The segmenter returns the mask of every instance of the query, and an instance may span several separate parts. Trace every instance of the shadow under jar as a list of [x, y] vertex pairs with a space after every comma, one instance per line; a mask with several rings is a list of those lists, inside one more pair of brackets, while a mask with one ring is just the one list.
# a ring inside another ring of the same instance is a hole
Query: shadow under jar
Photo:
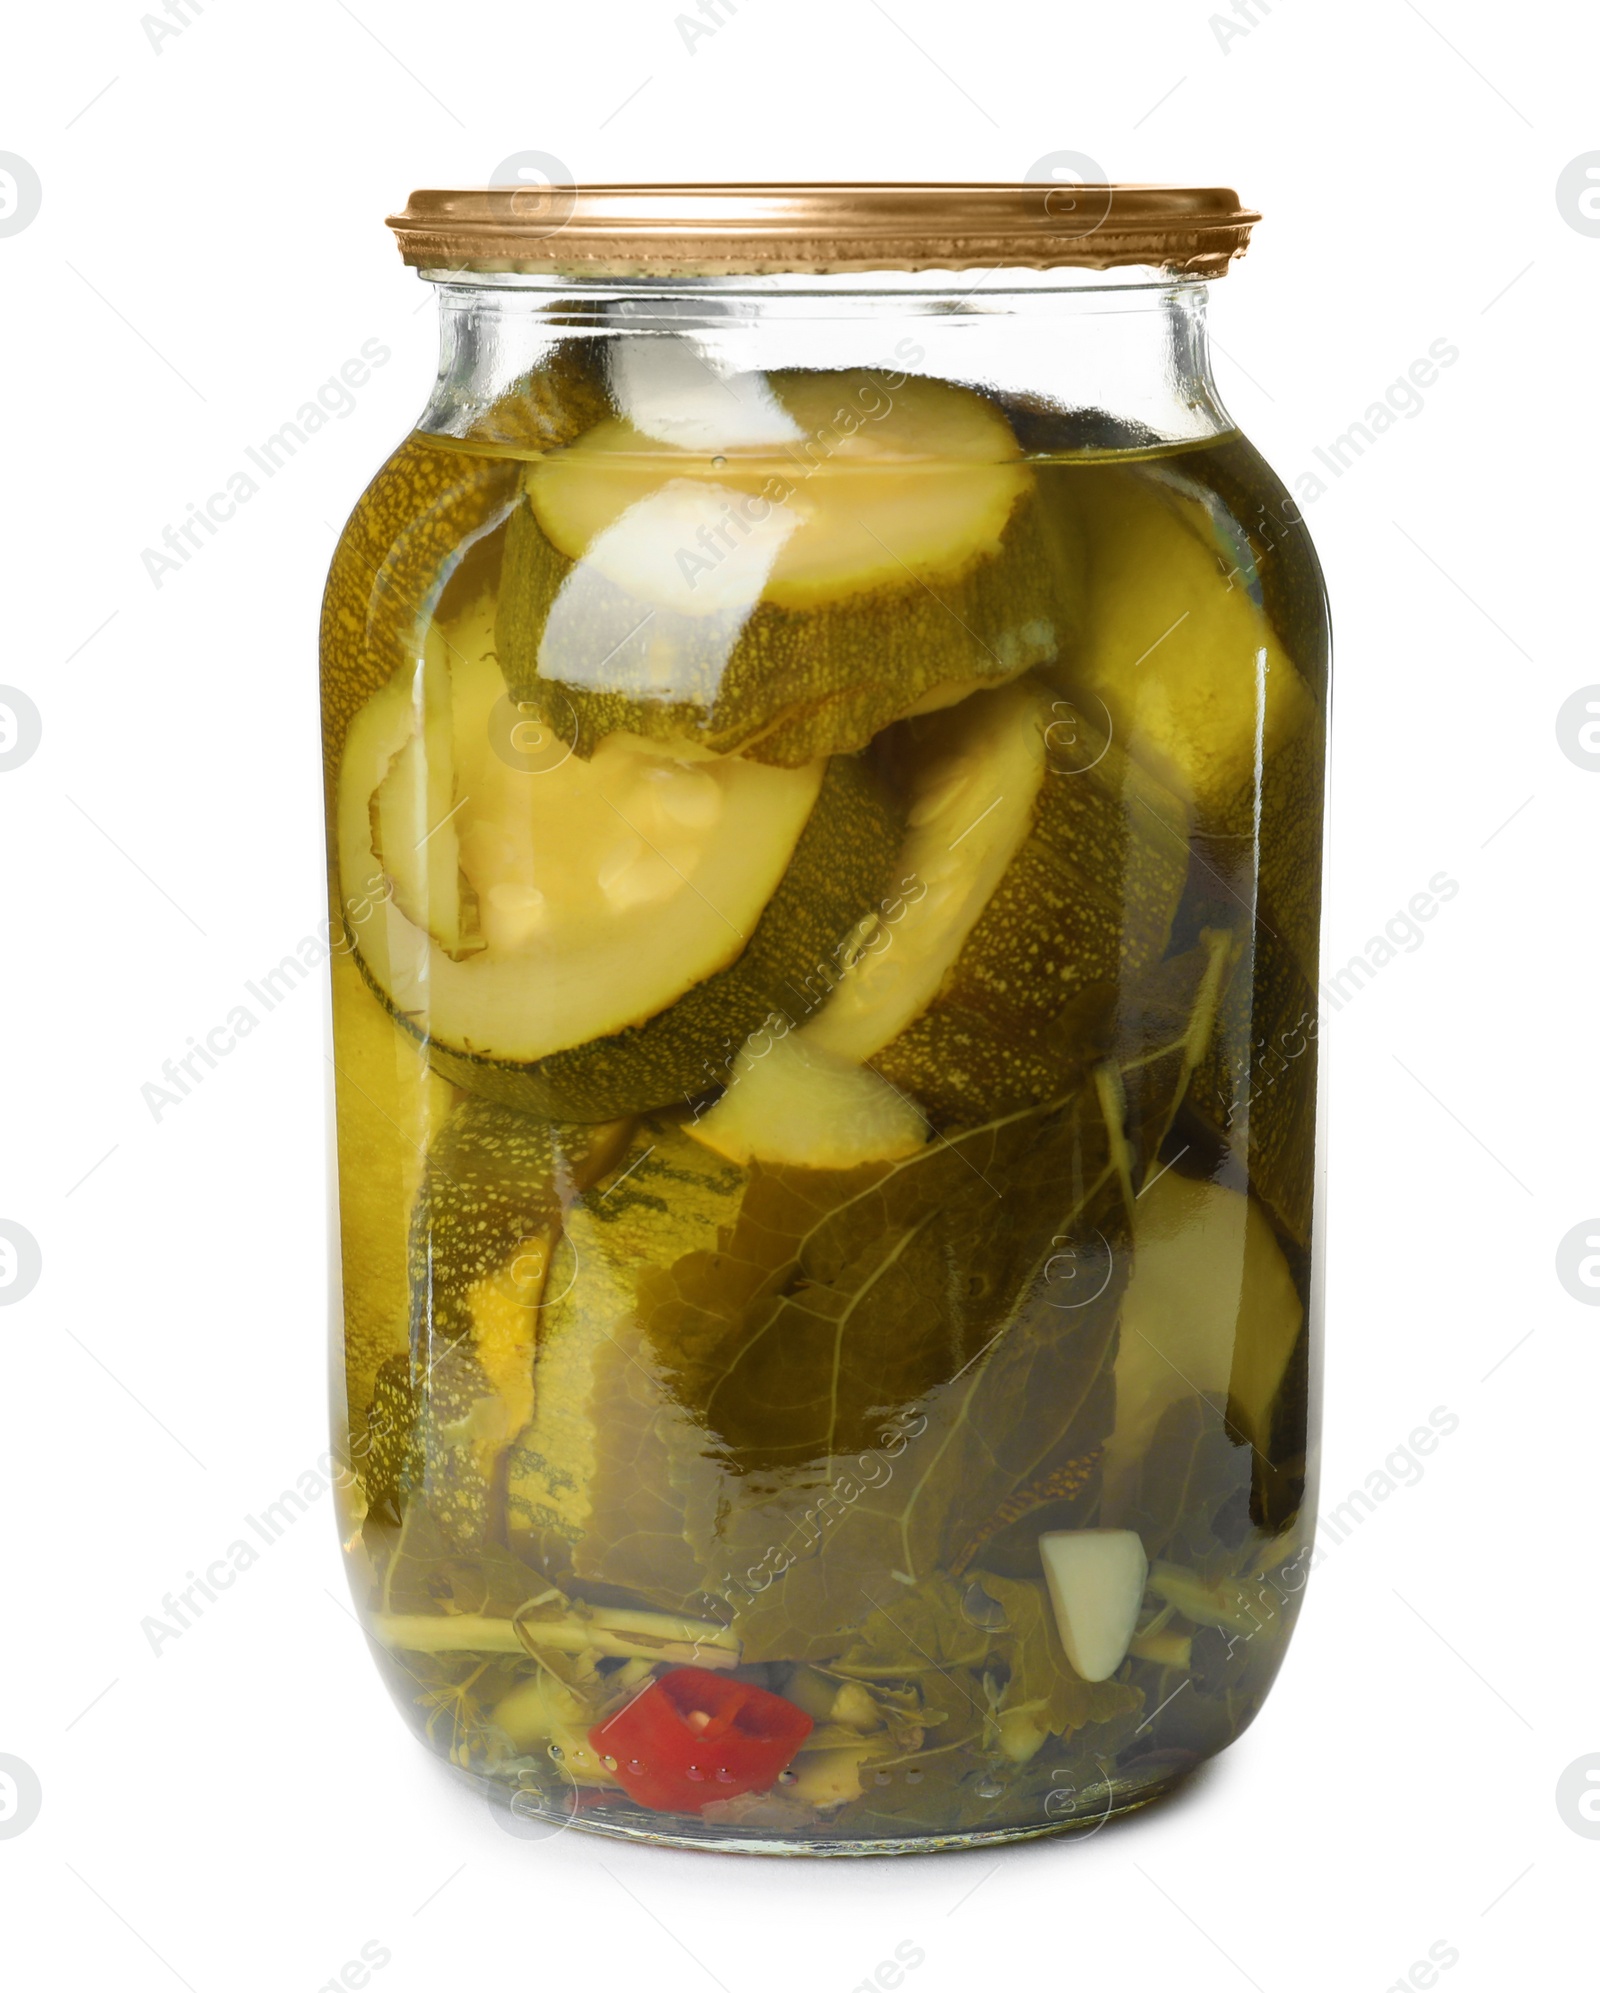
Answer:
[[1319, 569], [1293, 501], [1221, 407], [1207, 361], [1204, 296], [1255, 220], [1225, 191], [1022, 187], [596, 189], [417, 195], [395, 224], [405, 257], [438, 287], [444, 345], [434, 397], [344, 527], [324, 599], [322, 658], [336, 1047], [345, 1527], [353, 1593], [391, 1693], [428, 1746], [529, 1822], [721, 1850], [854, 1854], [950, 1847], [1091, 1826], [1154, 1798], [1245, 1729], [1279, 1667], [1307, 1570], [1316, 1343], [1316, 997], [1328, 627]]

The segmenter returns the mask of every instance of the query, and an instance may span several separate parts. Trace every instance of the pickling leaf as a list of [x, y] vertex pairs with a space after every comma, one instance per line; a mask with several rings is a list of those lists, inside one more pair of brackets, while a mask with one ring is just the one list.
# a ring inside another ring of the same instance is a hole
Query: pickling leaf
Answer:
[[660, 1365], [682, 1402], [694, 1408], [732, 1471], [758, 1474], [847, 1454], [870, 1444], [883, 1419], [980, 1359], [1032, 1290], [1065, 1317], [1090, 1304], [1070, 1285], [1092, 1241], [1113, 1258], [1108, 1231], [1125, 1238], [1126, 1213], [1207, 1039], [1221, 972], [1221, 941], [1214, 939], [1177, 962], [1162, 965], [1131, 997], [1118, 1021], [1111, 1055], [1065, 1096], [939, 1139], [901, 1161], [839, 1171], [754, 1164], [735, 1224], [717, 1246], [640, 1275], [640, 1308]]
[[498, 1700], [530, 1672], [530, 1665], [510, 1658], [464, 1654], [399, 1656], [379, 1648], [375, 1650], [378, 1665], [407, 1721], [420, 1738], [455, 1764], [488, 1773], [500, 1768], [514, 1749], [493, 1721], [492, 1712]]
[[[928, 1697], [940, 1696], [950, 1716], [915, 1749], [878, 1751], [863, 1762], [863, 1794], [838, 1816], [835, 1824], [856, 1831], [943, 1833], [983, 1825], [1049, 1824], [1066, 1810], [1093, 1815], [1106, 1774], [1134, 1732], [1146, 1699], [1140, 1687], [1122, 1680], [1087, 1684], [1076, 1675], [1061, 1646], [1043, 1585], [979, 1574], [985, 1604], [994, 1610], [982, 1626], [966, 1610], [966, 1588], [938, 1575], [912, 1590], [882, 1597], [832, 1671], [881, 1686], [892, 1670]], [[1032, 1758], [1020, 1765], [1009, 1762], [1001, 1746], [1003, 1718], [1024, 1714], [1048, 1736]]]
[[1118, 1757], [1135, 1738], [1141, 1719], [1137, 1705], [1121, 1714], [1046, 1743], [1028, 1762], [1015, 1767], [973, 1754], [966, 1738], [947, 1743], [942, 1731], [916, 1756], [889, 1762], [887, 1783], [864, 1778], [862, 1795], [834, 1815], [829, 1828], [840, 1836], [882, 1835], [893, 1838], [923, 1835], [935, 1838], [986, 1828], [1049, 1829], [1073, 1818], [1092, 1825], [1111, 1808], [1118, 1783]]
[[[826, 1660], [842, 1651], [883, 1580], [915, 1586], [974, 1538], [1014, 1490], [1103, 1441], [1112, 1409], [1103, 1384], [1114, 1350], [1116, 1311], [1127, 1264], [1127, 1211], [1157, 1152], [1208, 1033], [1223, 965], [1222, 944], [1212, 940], [1151, 974], [1119, 1016], [1112, 1054], [1068, 1096], [952, 1136], [905, 1162], [842, 1173], [755, 1168], [739, 1217], [719, 1247], [641, 1276], [642, 1310], [657, 1362], [705, 1430], [704, 1454], [722, 1467], [714, 1497], [685, 1518], [708, 1573], [705, 1589], [729, 1605], [747, 1657]], [[1100, 1285], [1083, 1297], [1076, 1283], [1087, 1267]]]
[[1149, 1557], [1188, 1566], [1208, 1575], [1232, 1569], [1250, 1524], [1249, 1507], [1253, 1459], [1251, 1446], [1231, 1433], [1218, 1409], [1201, 1395], [1179, 1399], [1164, 1412], [1146, 1452], [1129, 1526], [1138, 1530]]
[[374, 1606], [389, 1614], [481, 1615], [509, 1620], [531, 1599], [549, 1588], [546, 1579], [502, 1546], [486, 1543], [465, 1556], [456, 1549], [450, 1535], [426, 1508], [413, 1504], [400, 1527], [369, 1522], [364, 1531], [365, 1544], [380, 1575], [380, 1588]]
[[[1031, 1156], [1002, 1202], [990, 1198], [975, 1174], [971, 1191], [943, 1170], [917, 1193], [946, 1201], [917, 1231], [887, 1229], [871, 1249], [890, 1263], [886, 1269], [851, 1266], [851, 1281], [871, 1288], [882, 1312], [852, 1318], [844, 1289], [825, 1290], [812, 1319], [837, 1324], [841, 1343], [860, 1322], [855, 1349], [836, 1358], [813, 1338], [808, 1371], [788, 1370], [795, 1391], [837, 1390], [803, 1408], [814, 1422], [811, 1458], [787, 1467], [743, 1460], [717, 1432], [722, 1465], [715, 1511], [690, 1520], [716, 1591], [729, 1600], [748, 1657], [825, 1658], [841, 1646], [841, 1634], [873, 1609], [873, 1586], [921, 1581], [1052, 1449], [1093, 1444], [1104, 1434], [1080, 1432], [1080, 1417], [1110, 1359], [1120, 1278], [1115, 1271], [1097, 1300], [1068, 1314], [1051, 1305], [1051, 1263], [1075, 1212], [1104, 1236], [1122, 1237], [1121, 1188], [1097, 1108], [1082, 1100], [1058, 1113], [1028, 1114], [1013, 1136]], [[775, 1331], [762, 1326], [763, 1360], [771, 1373], [786, 1369]], [[790, 1325], [798, 1312], [791, 1297], [780, 1297], [772, 1315]], [[736, 1365], [726, 1374], [743, 1386], [751, 1374]], [[903, 1305], [891, 1310], [884, 1298], [893, 1287]], [[974, 1260], [956, 1257], [955, 1242], [964, 1241]], [[731, 1385], [717, 1402], [734, 1405]]]
[[871, 1447], [882, 1424], [901, 1404], [917, 1401], [979, 1357], [1006, 1321], [1028, 1276], [1042, 1273], [1062, 1214], [1114, 1223], [1119, 1181], [1098, 1102], [1080, 1095], [1047, 1108], [1026, 1110], [932, 1144], [905, 1161], [840, 1172], [755, 1164], [732, 1234], [716, 1251], [693, 1254], [640, 1280], [645, 1322], [659, 1363], [682, 1401], [693, 1405], [730, 1470], [760, 1475]]
[[1076, 1672], [1065, 1654], [1044, 1587], [1032, 1582], [1002, 1579], [985, 1571], [981, 1580], [984, 1589], [1004, 1610], [1008, 1624], [996, 1643], [1007, 1664], [1008, 1678], [995, 1710], [997, 1715], [1026, 1710], [1041, 1728], [1058, 1735], [1112, 1719], [1140, 1708], [1142, 1693], [1127, 1683], [1115, 1681], [1085, 1682]]
[[1140, 1705], [1139, 1691], [1119, 1682], [1087, 1683], [1076, 1672], [1064, 1652], [1043, 1585], [981, 1573], [981, 1593], [997, 1610], [991, 1624], [980, 1623], [966, 1608], [966, 1587], [939, 1575], [908, 1591], [878, 1585], [874, 1606], [855, 1630], [850, 1646], [830, 1665], [834, 1672], [872, 1682], [932, 1678], [925, 1692], [931, 1700], [939, 1677], [945, 1682], [944, 1699], [958, 1726], [970, 1727], [972, 1716], [990, 1730], [996, 1717], [1008, 1711], [1028, 1709], [1041, 1729], [1060, 1734], [1115, 1717]]
[[962, 1611], [962, 1587], [947, 1578], [937, 1575], [910, 1589], [881, 1582], [865, 1595], [867, 1607], [845, 1651], [831, 1664], [834, 1672], [866, 1680], [910, 1680], [925, 1673], [981, 1669], [994, 1652], [995, 1634]]

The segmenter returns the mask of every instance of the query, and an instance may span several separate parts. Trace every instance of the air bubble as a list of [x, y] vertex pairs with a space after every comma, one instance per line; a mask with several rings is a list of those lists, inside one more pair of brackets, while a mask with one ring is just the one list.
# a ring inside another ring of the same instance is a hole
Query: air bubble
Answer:
[[557, 1743], [551, 1743], [548, 1748], [548, 1754], [554, 1760], [559, 1762], [563, 1759], [564, 1755], [562, 1748]]
[[711, 460], [712, 468], [720, 470], [726, 467], [727, 460], [724, 455], [714, 455]]
[[978, 1797], [987, 1800], [1000, 1797], [1004, 1789], [1003, 1785], [991, 1775], [986, 1775], [974, 1788]]

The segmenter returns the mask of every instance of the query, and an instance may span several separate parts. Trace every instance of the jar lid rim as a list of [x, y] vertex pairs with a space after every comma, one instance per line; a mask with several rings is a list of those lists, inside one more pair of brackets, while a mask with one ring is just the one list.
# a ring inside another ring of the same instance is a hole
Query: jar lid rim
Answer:
[[1011, 183], [805, 183], [539, 184], [413, 191], [403, 212], [388, 217], [404, 261], [413, 267], [602, 276], [678, 276], [1025, 268], [1152, 266], [1201, 277], [1219, 276], [1246, 247], [1259, 214], [1243, 208], [1232, 188], [1030, 179]]

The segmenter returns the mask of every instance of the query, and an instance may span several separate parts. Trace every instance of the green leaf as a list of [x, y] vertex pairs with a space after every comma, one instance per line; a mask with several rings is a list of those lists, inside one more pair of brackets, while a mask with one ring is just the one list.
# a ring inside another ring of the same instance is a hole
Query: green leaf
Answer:
[[717, 1241], [720, 1229], [736, 1219], [746, 1176], [672, 1124], [646, 1123], [608, 1188], [581, 1197], [567, 1213], [565, 1236], [556, 1251], [533, 1375], [534, 1417], [508, 1450], [504, 1497], [506, 1533], [512, 1545], [557, 1582], [581, 1591], [623, 1592], [670, 1610], [679, 1609], [701, 1582], [700, 1560], [684, 1533], [690, 1508], [715, 1499], [720, 1471], [698, 1451], [698, 1427], [664, 1385], [642, 1332], [639, 1302], [640, 1270], [674, 1262]]
[[1075, 1818], [1090, 1824], [1102, 1817], [1111, 1799], [1117, 1759], [1136, 1735], [1142, 1698], [1133, 1690], [1131, 1707], [1065, 1737], [1050, 1739], [1027, 1763], [1013, 1766], [993, 1757], [974, 1757], [971, 1737], [950, 1738], [938, 1731], [920, 1752], [874, 1761], [888, 1781], [880, 1787], [869, 1767], [861, 1796], [834, 1816], [829, 1826], [841, 1835], [942, 1836], [994, 1827], [1045, 1829]]
[[1040, 1584], [1009, 1580], [985, 1572], [978, 1574], [985, 1592], [1003, 1608], [1008, 1624], [996, 1643], [1008, 1666], [1008, 1680], [996, 1707], [996, 1715], [1028, 1712], [1040, 1728], [1057, 1735], [1094, 1723], [1102, 1723], [1140, 1708], [1143, 1698], [1137, 1689], [1117, 1680], [1088, 1683], [1076, 1674], [1063, 1649], [1044, 1587]]
[[1048, 1243], [1052, 1211], [1088, 1204], [1113, 1184], [1103, 1156], [1091, 1156], [1086, 1183], [1077, 1143], [1061, 1139], [1062, 1116], [1028, 1110], [928, 1148], [907, 1161], [840, 1172], [755, 1164], [733, 1233], [719, 1251], [695, 1254], [640, 1281], [644, 1319], [659, 1362], [681, 1400], [696, 1408], [731, 1471], [751, 1474], [802, 1466], [869, 1447], [889, 1412], [939, 1386], [980, 1355], [1013, 1302], [1017, 1281]]
[[[914, 1586], [973, 1542], [1017, 1489], [1094, 1450], [1110, 1426], [1109, 1376], [1132, 1198], [1149, 1170], [1207, 1036], [1223, 965], [1223, 946], [1213, 941], [1152, 973], [1119, 1017], [1113, 1053], [1069, 1096], [962, 1133], [906, 1162], [847, 1173], [759, 1170], [723, 1248], [645, 1277], [648, 1336], [679, 1397], [708, 1428], [704, 1450], [726, 1470], [713, 1505], [688, 1520], [708, 1567], [707, 1591], [726, 1599], [747, 1657], [826, 1660], [842, 1651], [884, 1579]], [[1073, 1279], [1081, 1249], [1103, 1266], [1099, 1290], [1080, 1300]]]
[[1175, 1401], [1162, 1416], [1145, 1456], [1138, 1491], [1127, 1525], [1138, 1530], [1149, 1557], [1189, 1566], [1209, 1576], [1233, 1569], [1250, 1524], [1249, 1507], [1253, 1457], [1251, 1445], [1232, 1435], [1219, 1408], [1198, 1395]]
[[385, 1614], [483, 1615], [510, 1619], [531, 1597], [547, 1589], [546, 1580], [509, 1552], [493, 1544], [481, 1546], [470, 1555], [459, 1554], [450, 1534], [426, 1508], [418, 1504], [410, 1507], [400, 1528], [368, 1520], [363, 1530], [364, 1543], [380, 1576], [379, 1598], [374, 1602]]
[[[952, 1670], [981, 1670], [995, 1653], [995, 1634], [962, 1611], [962, 1586], [937, 1575], [908, 1590], [880, 1584], [876, 1592], [890, 1591], [892, 1595], [871, 1600], [845, 1649], [832, 1664], [834, 1672], [869, 1680], [910, 1680], [924, 1674], [947, 1674]], [[972, 1683], [956, 1686], [982, 1713]]]

